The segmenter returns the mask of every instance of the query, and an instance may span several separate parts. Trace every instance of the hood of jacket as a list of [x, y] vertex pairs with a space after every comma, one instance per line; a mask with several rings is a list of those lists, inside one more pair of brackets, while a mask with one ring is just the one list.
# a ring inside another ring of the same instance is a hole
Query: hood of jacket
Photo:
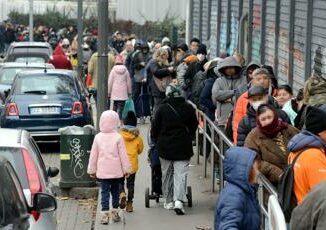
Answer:
[[127, 69], [125, 65], [116, 65], [112, 68], [111, 72], [112, 71], [117, 74], [122, 75], [126, 73], [127, 71]]
[[228, 67], [235, 67], [237, 71], [236, 75], [231, 77], [235, 78], [234, 77], [238, 78], [241, 77], [240, 73], [242, 72], [242, 68], [240, 64], [237, 62], [235, 58], [231, 56], [226, 58], [222, 61], [219, 64], [214, 70], [217, 75], [220, 75], [225, 76], [223, 72], [223, 68], [224, 69]]
[[100, 131], [104, 133], [113, 133], [118, 131], [118, 127], [120, 123], [119, 115], [115, 112], [111, 110], [107, 110], [102, 113], [100, 120]]
[[138, 128], [131, 126], [123, 126], [121, 129], [121, 134], [125, 140], [130, 141], [134, 140], [135, 139], [139, 136], [140, 133]]
[[288, 146], [288, 150], [291, 152], [295, 152], [303, 150], [307, 148], [321, 148], [326, 149], [326, 143], [323, 142], [319, 137], [308, 131], [305, 130], [296, 135], [289, 141]]
[[246, 72], [247, 74], [247, 70], [251, 68], [251, 67], [255, 67], [260, 68], [260, 65], [255, 62], [252, 62], [248, 64], [246, 68]]
[[249, 194], [252, 190], [253, 185], [249, 184], [249, 177], [256, 154], [257, 153], [247, 148], [241, 147], [231, 147], [226, 153], [224, 161], [224, 173], [226, 181], [230, 183], [234, 184], [240, 187]]
[[58, 45], [57, 45], [53, 52], [53, 55], [64, 55], [65, 57], [65, 54], [60, 44]]

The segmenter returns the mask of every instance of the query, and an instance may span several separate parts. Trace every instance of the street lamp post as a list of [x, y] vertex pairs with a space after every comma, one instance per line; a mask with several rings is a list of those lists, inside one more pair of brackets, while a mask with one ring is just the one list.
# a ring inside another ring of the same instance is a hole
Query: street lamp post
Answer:
[[77, 53], [78, 61], [78, 65], [77, 69], [79, 78], [83, 80], [84, 79], [83, 74], [83, 54], [82, 50], [83, 38], [83, 0], [78, 0], [78, 10], [77, 15], [78, 19], [77, 22], [78, 40], [78, 49]]
[[108, 0], [98, 0], [98, 19], [99, 17], [98, 26], [98, 71], [97, 94], [97, 131], [99, 131], [99, 122], [101, 114], [107, 109], [107, 93], [108, 61]]
[[29, 0], [29, 39], [32, 43], [33, 39], [33, 30], [34, 26], [33, 19], [33, 0]]

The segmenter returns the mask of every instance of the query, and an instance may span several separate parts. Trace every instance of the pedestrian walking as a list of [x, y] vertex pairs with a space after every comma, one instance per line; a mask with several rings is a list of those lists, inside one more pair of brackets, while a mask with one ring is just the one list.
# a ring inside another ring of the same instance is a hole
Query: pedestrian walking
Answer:
[[[113, 111], [106, 111], [102, 113], [100, 120], [100, 132], [95, 137], [91, 150], [88, 168], [87, 172], [91, 177], [99, 179], [101, 183], [101, 209], [102, 215], [101, 220], [101, 224], [108, 224], [111, 217], [114, 222], [121, 221], [118, 213], [119, 201], [119, 184], [122, 178], [131, 172], [131, 168], [123, 138], [118, 132], [118, 127], [120, 122], [118, 114]], [[110, 212], [110, 196], [112, 196], [112, 208]]]
[[258, 165], [256, 154], [254, 151], [243, 147], [232, 147], [226, 152], [223, 166], [224, 170], [225, 179], [227, 182], [223, 190], [220, 192], [218, 200], [216, 204], [215, 213], [215, 222], [214, 229], [217, 230], [232, 229], [255, 230], [259, 230], [261, 225], [261, 218], [260, 207], [257, 198], [257, 185]]
[[122, 120], [122, 112], [124, 108], [125, 102], [131, 95], [132, 91], [131, 87], [131, 81], [129, 73], [127, 69], [123, 64], [123, 58], [121, 55], [117, 55], [115, 59], [115, 65], [109, 75], [108, 82], [108, 100], [113, 102], [113, 110], [117, 112], [118, 112], [120, 120]]
[[126, 198], [126, 194], [124, 188], [124, 179], [120, 191], [120, 208], [126, 207], [126, 212], [133, 212], [133, 203], [135, 186], [135, 182], [136, 174], [139, 168], [138, 163], [138, 159], [139, 155], [143, 152], [144, 147], [142, 138], [141, 138], [139, 130], [136, 126], [137, 126], [137, 117], [133, 111], [129, 111], [127, 115], [123, 120], [124, 124], [120, 131], [121, 136], [122, 134], [127, 151], [128, 157], [132, 167], [130, 174], [126, 179], [127, 183], [127, 202], [125, 205]]
[[188, 174], [190, 158], [193, 156], [193, 151], [192, 140], [195, 134], [198, 124], [194, 108], [188, 103], [186, 102], [178, 85], [171, 83], [166, 90], [166, 95], [167, 97], [158, 108], [154, 115], [151, 132], [152, 132], [152, 137], [158, 141], [156, 143], [160, 158], [162, 173], [162, 185], [163, 195], [165, 199], [164, 207], [167, 209], [174, 209], [179, 216], [185, 214], [183, 204], [186, 200], [187, 174]]

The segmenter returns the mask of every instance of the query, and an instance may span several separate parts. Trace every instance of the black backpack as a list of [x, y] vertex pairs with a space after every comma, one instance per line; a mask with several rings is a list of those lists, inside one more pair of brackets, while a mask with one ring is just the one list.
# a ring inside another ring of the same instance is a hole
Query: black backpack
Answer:
[[291, 164], [290, 164], [285, 168], [284, 172], [281, 177], [278, 187], [278, 200], [279, 202], [285, 217], [285, 221], [289, 222], [291, 218], [291, 214], [293, 210], [297, 205], [297, 200], [293, 189], [294, 185], [294, 166], [299, 156], [300, 156], [303, 151], [302, 151], [298, 153], [297, 153]]

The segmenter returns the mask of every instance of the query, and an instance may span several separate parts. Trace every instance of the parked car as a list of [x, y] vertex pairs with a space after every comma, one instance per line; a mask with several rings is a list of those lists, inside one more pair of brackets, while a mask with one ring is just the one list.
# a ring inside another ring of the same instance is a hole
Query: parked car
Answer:
[[1, 98], [3, 102], [4, 96], [4, 91], [10, 89], [14, 79], [17, 73], [23, 70], [30, 70], [43, 69], [41, 70], [48, 69], [54, 69], [54, 67], [52, 64], [36, 63], [24, 63], [8, 62], [1, 65], [0, 66], [0, 105], [1, 103]]
[[13, 62], [34, 63], [46, 63], [51, 57], [53, 52], [52, 48], [50, 44], [45, 42], [15, 42], [11, 43], [3, 60], [5, 62]]
[[[50, 182], [49, 178], [54, 177], [59, 173], [59, 169], [52, 167], [46, 168], [39, 150], [35, 142], [28, 132], [24, 130], [12, 129], [6, 129], [0, 128], [0, 140], [6, 140], [4, 141], [0, 141], [0, 157], [6, 158], [10, 162], [17, 173], [26, 199], [29, 206], [34, 206], [33, 201], [35, 198], [35, 194], [40, 193], [46, 193], [54, 196], [55, 195], [54, 185]], [[47, 229], [52, 230], [56, 229], [57, 225], [56, 216], [55, 212], [44, 213], [44, 214], [37, 212], [33, 212], [30, 220], [31, 230]]]
[[[48, 194], [40, 193], [35, 193], [33, 200], [33, 206], [28, 205], [21, 186], [20, 182], [16, 173], [14, 169], [9, 160], [8, 160], [0, 156], [0, 185], [0, 229], [9, 230], [9, 229], [16, 230], [21, 230], [34, 229], [30, 223], [31, 213], [40, 213], [44, 214], [48, 212], [53, 212], [57, 207], [56, 199], [52, 196]], [[45, 225], [43, 229], [49, 229]]]
[[41, 142], [59, 142], [59, 136], [58, 129], [67, 126], [83, 126], [88, 124], [92, 124], [92, 118], [91, 109], [88, 92], [77, 76], [76, 72], [64, 70], [36, 70], [21, 72], [17, 74], [13, 83], [12, 88], [6, 100], [4, 107], [1, 112], [1, 127], [6, 128], [20, 128], [29, 131], [36, 141]]

